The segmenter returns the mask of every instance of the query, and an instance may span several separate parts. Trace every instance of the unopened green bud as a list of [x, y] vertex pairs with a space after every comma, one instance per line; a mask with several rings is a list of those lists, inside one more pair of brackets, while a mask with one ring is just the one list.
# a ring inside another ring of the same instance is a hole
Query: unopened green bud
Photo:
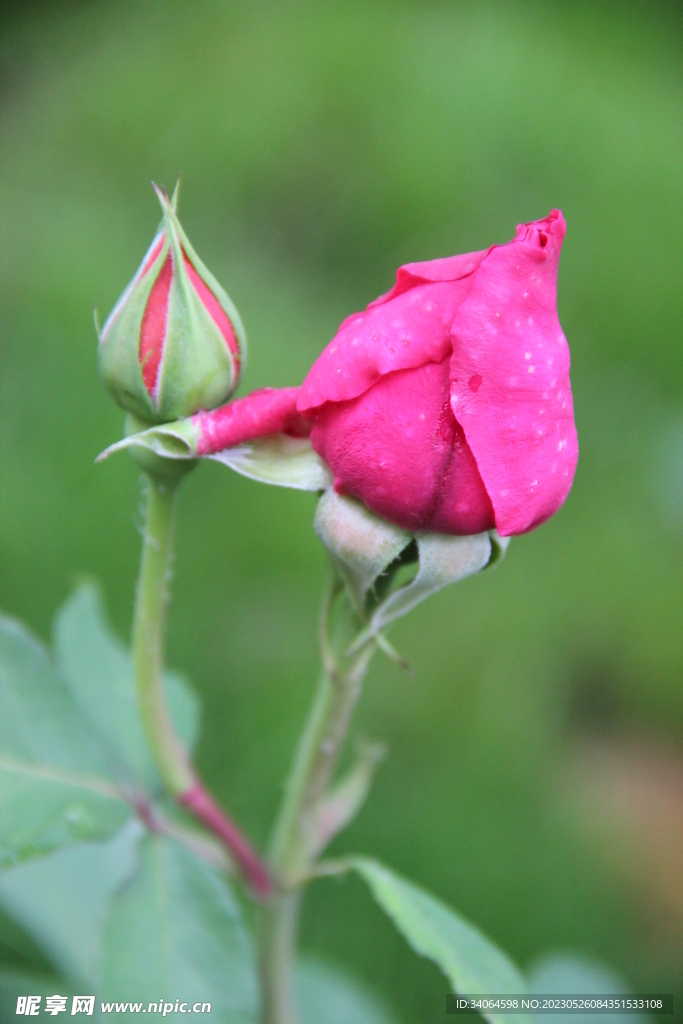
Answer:
[[186, 417], [202, 409], [212, 409], [224, 403], [235, 390], [246, 352], [246, 337], [238, 313], [226, 293], [196, 255], [179, 222], [172, 202], [155, 186], [163, 212], [162, 224], [135, 276], [115, 306], [101, 331], [98, 358], [100, 375], [114, 398], [122, 407], [146, 423], [162, 423]]

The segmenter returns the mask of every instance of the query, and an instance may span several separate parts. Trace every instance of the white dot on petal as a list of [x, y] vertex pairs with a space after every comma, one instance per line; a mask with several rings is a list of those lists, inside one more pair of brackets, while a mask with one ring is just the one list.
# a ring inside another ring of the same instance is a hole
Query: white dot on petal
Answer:
[[528, 360], [531, 358], [531, 352], [525, 352], [524, 357], [527, 361]]

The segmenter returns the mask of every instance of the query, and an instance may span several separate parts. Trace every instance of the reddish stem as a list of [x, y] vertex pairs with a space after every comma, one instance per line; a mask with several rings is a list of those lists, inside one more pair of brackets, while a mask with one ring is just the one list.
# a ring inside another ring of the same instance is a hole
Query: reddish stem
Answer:
[[273, 884], [269, 873], [264, 863], [246, 838], [198, 780], [192, 787], [177, 797], [178, 803], [185, 807], [213, 833], [223, 842], [249, 882], [256, 893], [262, 897], [269, 897], [273, 891]]

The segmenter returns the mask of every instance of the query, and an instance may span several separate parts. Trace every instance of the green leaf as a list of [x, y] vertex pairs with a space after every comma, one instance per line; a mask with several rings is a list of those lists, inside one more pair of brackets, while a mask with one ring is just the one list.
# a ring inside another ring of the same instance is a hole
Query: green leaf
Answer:
[[302, 490], [319, 491], [331, 486], [333, 479], [328, 467], [313, 449], [309, 439], [290, 437], [281, 433], [263, 437], [209, 456], [212, 460], [221, 462], [242, 475], [260, 482]]
[[156, 835], [146, 837], [140, 845], [140, 868], [134, 878], [113, 897], [103, 934], [103, 998], [109, 1000], [162, 1001], [211, 1002], [211, 1019], [222, 1024], [253, 1024], [257, 1013], [257, 987], [254, 959], [236, 900], [224, 879], [172, 840]]
[[395, 1024], [396, 1019], [377, 998], [357, 982], [353, 981], [338, 969], [314, 959], [302, 958], [297, 966], [296, 988], [297, 1000], [302, 1024], [379, 1024]]
[[[358, 857], [353, 859], [352, 866], [369, 886], [373, 896], [415, 952], [432, 960], [446, 975], [455, 993], [472, 994], [487, 994], [522, 993], [528, 990], [522, 974], [503, 952], [473, 926], [439, 900], [421, 888], [397, 875], [378, 862], [368, 858]], [[483, 1015], [494, 1024], [510, 1024], [514, 1021], [529, 1020], [525, 1015], [502, 1015], [492, 1012]]]
[[15, 620], [0, 616], [0, 867], [11, 866], [30, 856], [45, 853], [77, 841], [108, 838], [121, 826], [131, 812], [116, 786], [110, 763], [74, 703], [65, 685], [51, 664], [44, 646]]
[[[82, 714], [92, 726], [93, 733], [102, 739], [114, 758], [117, 775], [123, 783], [137, 782], [149, 789], [160, 789], [160, 783], [146, 744], [136, 705], [130, 653], [108, 626], [99, 590], [92, 584], [85, 584], [77, 589], [57, 613], [54, 629], [55, 658], [68, 689]], [[198, 701], [182, 677], [176, 673], [165, 672], [165, 683], [170, 713], [179, 736], [188, 747], [192, 747], [198, 735], [199, 716]]]
[[[57, 994], [69, 997], [74, 994], [73, 988], [64, 979], [57, 976], [4, 967], [0, 967], [0, 1021], [13, 1021], [17, 1019], [16, 1014], [17, 1000], [19, 996], [36, 995], [47, 996]], [[41, 1000], [41, 1011], [39, 1015], [45, 1019], [55, 1019], [52, 1015], [44, 1014], [44, 1000]]]
[[100, 934], [109, 900], [125, 879], [131, 876], [136, 867], [135, 848], [143, 832], [142, 824], [132, 819], [113, 839], [105, 843], [82, 843], [26, 863], [0, 874], [0, 905], [35, 941], [53, 965], [76, 985], [95, 991], [100, 959]]
[[[528, 991], [535, 994], [576, 995], [629, 993], [630, 988], [621, 977], [601, 964], [570, 954], [551, 954], [539, 961], [528, 973]], [[589, 1024], [593, 1022], [604, 1022], [604, 1014], [558, 1014], [544, 1014], [544, 1023], [551, 1024]], [[613, 1024], [627, 1024], [632, 1018], [632, 1014], [616, 1013], [608, 1017]]]

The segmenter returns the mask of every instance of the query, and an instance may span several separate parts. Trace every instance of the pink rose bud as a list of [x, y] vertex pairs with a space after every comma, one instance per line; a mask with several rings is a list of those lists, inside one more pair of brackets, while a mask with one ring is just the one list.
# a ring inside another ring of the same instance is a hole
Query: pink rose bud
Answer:
[[113, 309], [101, 332], [98, 357], [100, 375], [114, 398], [122, 407], [148, 423], [166, 422], [190, 415], [198, 410], [215, 408], [227, 400], [236, 388], [246, 349], [246, 337], [238, 314], [228, 296], [196, 255], [176, 216], [175, 205], [155, 186], [163, 211], [163, 222], [134, 278]]
[[[543, 220], [519, 226], [514, 240], [483, 251], [400, 267], [395, 286], [361, 313], [348, 317], [310, 370], [300, 389], [263, 390], [213, 412], [200, 412], [188, 421], [129, 438], [127, 444], [146, 444], [171, 457], [217, 456], [240, 471], [276, 483], [267, 460], [281, 456], [257, 440], [273, 434], [301, 437], [307, 434], [338, 494], [354, 496], [375, 514], [408, 532], [475, 536], [495, 528], [504, 537], [534, 529], [560, 508], [571, 488], [579, 454], [569, 375], [570, 355], [556, 309], [557, 272], [566, 222], [555, 209]], [[309, 464], [306, 475], [299, 467], [295, 486], [320, 487], [321, 471]], [[247, 443], [266, 468], [232, 457], [229, 450]]]
[[569, 349], [558, 319], [556, 300], [558, 263], [566, 226], [561, 211], [553, 210], [545, 220], [519, 225], [513, 241], [479, 252], [400, 267], [395, 286], [361, 313], [347, 318], [307, 375], [297, 401], [297, 411], [313, 420], [311, 444], [332, 470], [337, 492], [355, 496], [375, 513], [407, 530], [473, 535], [495, 527], [503, 537], [524, 532], [547, 520], [564, 503], [572, 484], [578, 456], [569, 373]]

